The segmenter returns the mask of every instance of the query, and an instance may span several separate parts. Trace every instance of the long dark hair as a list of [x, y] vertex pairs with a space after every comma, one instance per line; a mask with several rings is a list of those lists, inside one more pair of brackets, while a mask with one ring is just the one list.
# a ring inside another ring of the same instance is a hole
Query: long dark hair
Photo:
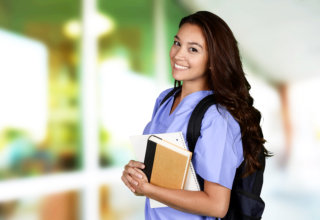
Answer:
[[253, 105], [253, 99], [249, 93], [251, 87], [246, 78], [243, 70], [238, 47], [237, 42], [232, 32], [226, 23], [220, 17], [210, 12], [204, 11], [200, 11], [182, 18], [179, 27], [186, 23], [198, 25], [201, 28], [206, 40], [208, 51], [208, 62], [209, 86], [214, 92], [215, 97], [218, 104], [225, 107], [239, 123], [241, 131], [246, 173], [243, 175], [248, 175], [261, 167], [259, 160], [262, 150], [264, 156], [271, 156], [264, 146], [265, 140], [260, 126], [261, 114]]

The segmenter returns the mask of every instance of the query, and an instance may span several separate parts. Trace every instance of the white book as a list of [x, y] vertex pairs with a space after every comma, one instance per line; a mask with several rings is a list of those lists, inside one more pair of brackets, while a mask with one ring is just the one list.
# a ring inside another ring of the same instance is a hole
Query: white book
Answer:
[[[145, 155], [148, 138], [151, 136], [149, 135], [138, 135], [134, 136], [131, 136], [130, 139], [132, 144], [135, 157], [134, 159], [138, 161], [143, 163]], [[187, 148], [182, 132], [174, 132], [176, 133], [171, 133], [153, 134], [165, 140], [181, 147], [185, 149], [187, 149]], [[184, 187], [185, 190], [196, 191], [200, 191], [200, 187], [198, 182], [197, 179], [195, 171], [192, 163], [190, 163], [190, 164], [186, 180]], [[150, 200], [150, 207], [152, 208], [167, 207], [166, 205], [155, 200], [151, 199]]]

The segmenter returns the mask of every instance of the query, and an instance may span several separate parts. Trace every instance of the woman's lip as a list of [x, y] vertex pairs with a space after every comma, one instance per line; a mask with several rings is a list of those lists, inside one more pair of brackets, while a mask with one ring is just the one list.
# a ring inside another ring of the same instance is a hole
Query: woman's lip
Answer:
[[188, 69], [188, 67], [180, 65], [175, 63], [174, 66], [174, 68], [180, 70], [184, 70]]

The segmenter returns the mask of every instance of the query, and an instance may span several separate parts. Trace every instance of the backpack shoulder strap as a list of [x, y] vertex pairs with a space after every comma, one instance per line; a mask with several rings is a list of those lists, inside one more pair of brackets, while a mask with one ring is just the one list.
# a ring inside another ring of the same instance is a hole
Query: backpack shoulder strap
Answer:
[[[195, 148], [196, 143], [200, 135], [202, 120], [208, 108], [216, 103], [214, 96], [215, 95], [209, 95], [204, 98], [197, 104], [190, 117], [187, 129], [187, 133], [186, 136], [189, 150], [193, 153]], [[203, 191], [204, 189], [204, 180], [197, 174], [196, 174], [199, 184], [201, 190]]]
[[204, 98], [197, 104], [190, 117], [188, 125], [186, 139], [187, 137], [188, 146], [189, 150], [193, 153], [197, 141], [200, 135], [202, 120], [205, 114], [209, 107], [215, 104], [216, 104], [216, 99], [215, 101], [214, 95], [209, 95]]
[[163, 99], [160, 104], [160, 106], [166, 101], [173, 95], [178, 91], [182, 90], [181, 89], [181, 86], [177, 87], [174, 87]]

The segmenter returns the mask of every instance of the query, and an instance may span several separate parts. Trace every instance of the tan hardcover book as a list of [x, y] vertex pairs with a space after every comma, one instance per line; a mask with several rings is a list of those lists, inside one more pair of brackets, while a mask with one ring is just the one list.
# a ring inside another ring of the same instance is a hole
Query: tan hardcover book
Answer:
[[148, 178], [149, 182], [155, 185], [171, 189], [183, 189], [189, 168], [192, 153], [185, 149], [176, 145], [166, 141], [156, 136], [152, 135], [148, 138], [146, 153], [144, 162], [145, 166], [144, 172]]

